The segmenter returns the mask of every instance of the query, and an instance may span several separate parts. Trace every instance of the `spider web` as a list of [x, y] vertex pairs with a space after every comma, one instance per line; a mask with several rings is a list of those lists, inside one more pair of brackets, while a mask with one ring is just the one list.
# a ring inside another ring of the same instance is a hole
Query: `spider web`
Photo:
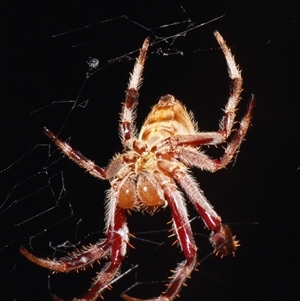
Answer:
[[[145, 68], [144, 82], [140, 92], [137, 121], [138, 129], [160, 95], [172, 93], [193, 111], [205, 130], [215, 130], [222, 115], [220, 108], [224, 107], [228, 93], [228, 82], [225, 63], [212, 34], [213, 29], [228, 26], [227, 8], [221, 7], [208, 8], [181, 4], [177, 2], [168, 2], [157, 7], [136, 7], [133, 14], [133, 6], [110, 8], [105, 12], [92, 13], [95, 8], [78, 9], [71, 13], [71, 20], [63, 21], [67, 9], [57, 13], [54, 7], [48, 14], [52, 21], [43, 36], [40, 48], [32, 57], [43, 65], [39, 68], [34, 64], [35, 71], [27, 70], [34, 80], [30, 80], [33, 90], [24, 97], [23, 104], [13, 110], [19, 114], [18, 127], [2, 140], [6, 142], [6, 160], [1, 163], [2, 190], [3, 200], [0, 207], [1, 227], [1, 243], [0, 248], [2, 273], [1, 286], [8, 300], [52, 300], [52, 293], [66, 299], [80, 296], [86, 292], [95, 273], [102, 268], [105, 261], [80, 273], [61, 274], [55, 275], [25, 260], [19, 253], [19, 247], [23, 245], [40, 257], [58, 258], [104, 237], [104, 193], [109, 187], [108, 183], [94, 179], [61, 154], [42, 133], [43, 125], [47, 127], [100, 166], [105, 166], [113, 155], [121, 149], [118, 134], [118, 115], [129, 75], [142, 42], [147, 35], [151, 38], [151, 44]], [[104, 293], [105, 300], [118, 300], [120, 294], [126, 292], [132, 296], [149, 297], [157, 295], [163, 290], [170, 273], [183, 258], [179, 248], [172, 246], [175, 238], [168, 238], [170, 226], [165, 224], [172, 219], [168, 210], [163, 210], [152, 216], [135, 212], [127, 218], [130, 232], [133, 236], [130, 242], [135, 248], [129, 248], [119, 276], [113, 282], [113, 290]], [[211, 247], [208, 242], [208, 234], [193, 208], [189, 207], [190, 217], [197, 245], [201, 251], [198, 255], [202, 267], [191, 275], [196, 280], [187, 283], [193, 293], [201, 283], [201, 293], [207, 293], [214, 300], [213, 290], [216, 285], [226, 291], [231, 291], [235, 278], [228, 280], [227, 273], [240, 263], [237, 258], [224, 261], [211, 256]], [[222, 200], [226, 205], [218, 204], [218, 211], [227, 213], [225, 221], [237, 221], [239, 208], [234, 202], [241, 193], [231, 194], [224, 200], [227, 190], [233, 191], [234, 187], [222, 172], [213, 176], [195, 171], [196, 178], [200, 178], [201, 186], [212, 203], [222, 195]], [[249, 48], [250, 43], [236, 30], [235, 35], [227, 38], [233, 41], [239, 40], [237, 50]], [[195, 69], [201, 70], [196, 78], [188, 75]], [[242, 223], [237, 223], [240, 228], [252, 219], [241, 218]], [[212, 94], [210, 86], [218, 86], [219, 92]], [[13, 128], [15, 120], [13, 116], [6, 126]], [[209, 152], [215, 157], [223, 151], [219, 149]], [[199, 88], [194, 88], [206, 80], [209, 85]], [[181, 293], [183, 300], [189, 296], [184, 288]], [[272, 42], [280, 32], [279, 28], [268, 42]], [[40, 20], [35, 20], [34, 26], [45, 24]], [[28, 36], [26, 42], [34, 40], [35, 36]], [[245, 88], [245, 94], [249, 96], [253, 92]], [[18, 81], [14, 70], [14, 84]], [[235, 45], [229, 44], [235, 54]], [[36, 43], [32, 45], [36, 48], [40, 45]], [[220, 296], [216, 291], [215, 299]], [[242, 104], [242, 113], [246, 105]], [[196, 8], [198, 15], [192, 11]], [[201, 116], [195, 113], [200, 110]]]

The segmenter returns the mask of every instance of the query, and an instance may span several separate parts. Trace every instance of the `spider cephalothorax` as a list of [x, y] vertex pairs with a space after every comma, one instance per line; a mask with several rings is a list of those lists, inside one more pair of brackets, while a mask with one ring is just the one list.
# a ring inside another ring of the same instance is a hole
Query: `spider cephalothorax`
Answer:
[[[96, 300], [109, 285], [116, 275], [124, 258], [129, 240], [129, 233], [126, 221], [126, 214], [128, 210], [146, 210], [152, 213], [160, 208], [169, 206], [172, 214], [173, 226], [182, 250], [186, 258], [177, 268], [167, 289], [159, 297], [148, 299], [152, 301], [169, 301], [175, 298], [184, 282], [196, 266], [196, 252], [197, 248], [194, 242], [184, 198], [177, 186], [178, 185], [195, 207], [205, 224], [211, 231], [210, 240], [216, 253], [222, 256], [229, 255], [234, 255], [238, 244], [229, 227], [222, 224], [220, 218], [203, 194], [194, 178], [190, 175], [189, 168], [196, 167], [212, 172], [219, 170], [228, 165], [239, 148], [249, 127], [255, 98], [251, 99], [247, 112], [226, 148], [223, 156], [219, 159], [211, 159], [198, 148], [202, 145], [215, 145], [224, 143], [231, 133], [234, 124], [236, 107], [239, 101], [242, 88], [242, 80], [241, 73], [235, 62], [233, 55], [220, 34], [215, 31], [215, 36], [225, 56], [232, 85], [229, 98], [217, 132], [200, 132], [197, 127], [192, 115], [188, 113], [185, 107], [171, 95], [162, 96], [148, 116], [138, 134], [135, 125], [135, 112], [144, 64], [149, 44], [149, 39], [145, 39], [131, 75], [121, 113], [120, 128], [120, 134], [124, 148], [123, 152], [114, 156], [107, 168], [100, 167], [54, 135], [50, 130], [45, 129], [45, 133], [50, 137], [66, 156], [85, 169], [93, 176], [100, 179], [110, 181], [111, 187], [107, 195], [106, 239], [80, 251], [59, 259], [43, 259], [35, 256], [25, 249], [21, 247], [21, 253], [34, 263], [57, 272], [67, 272], [81, 269], [108, 255], [111, 261], [96, 277], [90, 289], [81, 300]], [[123, 294], [124, 300], [135, 301], [141, 300]], [[56, 295], [55, 300], [61, 300]]]

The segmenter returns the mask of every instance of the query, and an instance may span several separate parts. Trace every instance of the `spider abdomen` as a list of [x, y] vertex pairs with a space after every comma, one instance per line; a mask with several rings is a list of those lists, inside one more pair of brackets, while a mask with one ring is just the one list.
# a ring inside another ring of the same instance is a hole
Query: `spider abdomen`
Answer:
[[170, 137], [176, 135], [193, 134], [197, 132], [197, 127], [193, 120], [193, 116], [188, 113], [184, 105], [183, 105], [171, 95], [168, 94], [160, 98], [159, 102], [153, 107], [150, 113], [146, 119], [139, 135], [139, 139], [145, 141], [150, 148], [162, 140]]

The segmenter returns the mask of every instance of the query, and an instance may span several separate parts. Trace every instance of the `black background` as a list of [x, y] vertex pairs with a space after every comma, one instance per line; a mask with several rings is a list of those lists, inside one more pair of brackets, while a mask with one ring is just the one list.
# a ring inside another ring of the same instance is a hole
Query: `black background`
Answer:
[[[91, 279], [100, 268], [96, 265], [85, 272], [50, 276], [49, 272], [29, 262], [18, 253], [19, 246], [24, 245], [40, 256], [51, 257], [64, 255], [51, 248], [67, 241], [79, 247], [102, 237], [104, 191], [110, 186], [91, 177], [66, 159], [60, 160], [47, 169], [48, 177], [42, 169], [61, 157], [57, 152], [48, 158], [49, 142], [42, 129], [47, 126], [65, 140], [72, 137], [71, 145], [104, 167], [114, 153], [121, 150], [118, 134], [118, 115], [134, 60], [124, 59], [107, 64], [109, 60], [138, 49], [147, 35], [154, 42], [149, 51], [139, 103], [137, 123], [139, 127], [159, 96], [169, 93], [174, 95], [193, 111], [201, 130], [217, 130], [228, 93], [229, 85], [225, 61], [211, 32], [217, 28], [227, 41], [243, 71], [244, 85], [243, 98], [239, 106], [238, 119], [244, 113], [252, 92], [257, 99], [252, 125], [234, 166], [213, 174], [196, 170], [194, 173], [206, 195], [225, 222], [230, 224], [241, 243], [235, 258], [221, 259], [211, 256], [202, 262], [198, 272], [193, 272], [186, 288], [182, 289], [179, 300], [248, 300], [267, 298], [296, 299], [297, 268], [299, 264], [297, 248], [299, 241], [299, 204], [299, 47], [299, 3], [290, 1], [228, 1], [222, 5], [216, 1], [189, 2], [165, 1], [160, 4], [132, 0], [130, 3], [85, 4], [42, 2], [33, 5], [11, 2], [2, 5], [1, 56], [1, 259], [1, 300], [51, 300], [51, 291], [66, 299], [81, 296], [88, 288]], [[138, 281], [145, 283], [135, 287], [129, 294], [141, 297], [152, 297], [162, 291], [170, 270], [183, 259], [178, 248], [172, 246], [173, 238], [167, 239], [167, 231], [149, 235], [143, 232], [169, 229], [170, 214], [167, 209], [152, 216], [134, 213], [129, 218], [129, 229], [138, 239], [130, 240], [136, 249], [130, 249], [122, 267], [122, 273], [137, 262], [141, 265], [112, 286], [113, 290], [104, 292], [105, 300], [119, 300], [122, 292]], [[153, 34], [167, 37], [187, 29], [186, 23], [157, 30], [159, 26], [189, 19], [195, 26], [224, 14], [223, 18], [178, 37], [171, 46], [162, 41], [157, 43]], [[102, 68], [88, 80], [78, 100], [80, 104], [89, 99], [86, 109], [78, 107], [71, 111], [71, 103], [52, 104], [56, 101], [75, 100], [85, 80], [88, 57], [97, 57]], [[194, 220], [192, 224], [198, 247], [199, 261], [209, 254], [211, 249], [201, 220]], [[59, 176], [51, 178], [57, 171], [62, 171], [66, 190], [57, 207], [51, 189], [56, 197], [60, 191]], [[181, 50], [183, 54], [165, 56], [156, 54], [161, 49]], [[102, 21], [123, 15], [144, 26], [137, 25], [123, 18], [107, 22]], [[54, 38], [53, 35], [86, 26], [93, 26]], [[207, 152], [216, 157], [222, 152], [211, 147]], [[140, 239], [164, 244], [154, 252], [156, 245]], [[189, 205], [190, 217], [196, 216], [194, 209]], [[52, 185], [42, 189], [46, 183], [50, 177]], [[136, 57], [137, 51], [129, 56]]]

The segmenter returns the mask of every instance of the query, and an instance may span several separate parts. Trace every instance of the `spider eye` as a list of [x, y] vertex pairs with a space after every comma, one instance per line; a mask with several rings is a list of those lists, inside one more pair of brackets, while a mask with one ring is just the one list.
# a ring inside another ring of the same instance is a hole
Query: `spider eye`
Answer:
[[162, 197], [162, 193], [160, 193], [161, 191], [157, 184], [157, 183], [154, 177], [147, 173], [148, 174], [140, 174], [137, 185], [137, 189], [138, 195], [143, 205], [147, 207], [148, 206], [161, 206], [165, 203]]
[[119, 194], [118, 200], [119, 202], [119, 206], [124, 209], [131, 209], [134, 207], [137, 198], [135, 188], [135, 184], [133, 180], [133, 179], [128, 177], [122, 185], [120, 189]]

